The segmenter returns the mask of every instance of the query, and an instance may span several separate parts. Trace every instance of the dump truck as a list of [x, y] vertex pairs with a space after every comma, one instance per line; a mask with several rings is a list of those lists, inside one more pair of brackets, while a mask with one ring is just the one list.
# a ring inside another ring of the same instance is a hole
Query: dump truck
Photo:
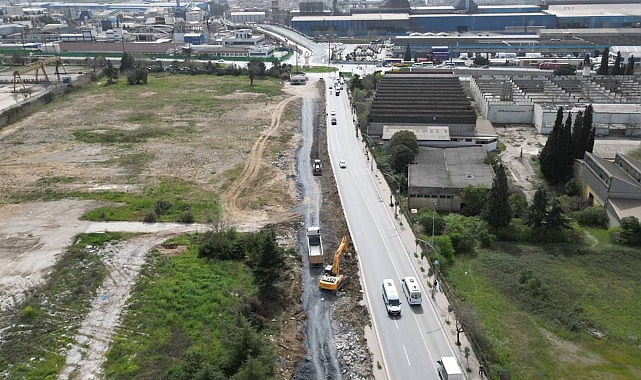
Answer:
[[321, 176], [322, 174], [322, 164], [320, 159], [315, 159], [313, 163], [313, 175], [316, 176]]
[[347, 277], [340, 273], [340, 258], [347, 250], [348, 243], [347, 242], [347, 236], [344, 236], [333, 258], [333, 265], [329, 265], [325, 267], [324, 272], [319, 282], [319, 287], [322, 289], [334, 291], [340, 290], [347, 281]]
[[308, 228], [307, 232], [308, 252], [308, 257], [310, 265], [315, 266], [323, 264], [323, 254], [322, 241], [320, 232], [320, 228], [317, 226], [313, 226]]

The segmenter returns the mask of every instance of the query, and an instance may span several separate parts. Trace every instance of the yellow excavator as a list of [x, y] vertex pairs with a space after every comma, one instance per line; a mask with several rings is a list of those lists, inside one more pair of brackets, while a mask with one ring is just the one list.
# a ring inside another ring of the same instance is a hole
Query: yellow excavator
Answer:
[[340, 273], [340, 257], [347, 251], [348, 243], [347, 236], [344, 236], [333, 258], [333, 265], [327, 265], [321, 278], [319, 281], [319, 287], [326, 290], [337, 291], [345, 284], [347, 277]]

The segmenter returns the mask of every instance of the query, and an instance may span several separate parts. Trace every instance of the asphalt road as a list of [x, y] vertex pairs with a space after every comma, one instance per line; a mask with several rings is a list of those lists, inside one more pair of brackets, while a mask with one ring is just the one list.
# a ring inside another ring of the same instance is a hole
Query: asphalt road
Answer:
[[[337, 125], [328, 127], [328, 145], [332, 165], [355, 248], [360, 258], [361, 275], [373, 322], [382, 350], [384, 369], [389, 379], [427, 379], [438, 378], [435, 363], [441, 356], [454, 356], [453, 350], [433, 307], [424, 281], [422, 285], [423, 306], [409, 306], [401, 290], [401, 278], [409, 275], [419, 278], [423, 278], [416, 270], [399, 234], [398, 224], [388, 211], [390, 199], [381, 193], [376, 184], [378, 180], [365, 157], [362, 144], [357, 136], [347, 98], [344, 89], [339, 96], [328, 92], [327, 109], [336, 110]], [[388, 317], [381, 295], [381, 282], [386, 278], [393, 279], [401, 295], [401, 317]], [[346, 160], [347, 168], [342, 169], [338, 167], [339, 160]]]

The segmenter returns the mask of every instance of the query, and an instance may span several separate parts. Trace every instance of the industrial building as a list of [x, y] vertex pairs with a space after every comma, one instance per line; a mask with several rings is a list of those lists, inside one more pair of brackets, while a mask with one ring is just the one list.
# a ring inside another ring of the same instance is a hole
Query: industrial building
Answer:
[[413, 33], [466, 32], [486, 32], [534, 34], [539, 30], [562, 28], [627, 28], [641, 26], [641, 4], [626, 4], [554, 5], [543, 7], [531, 5], [498, 5], [478, 6], [472, 0], [460, 2], [453, 6], [423, 7], [410, 8], [409, 4], [404, 8], [396, 3], [394, 8], [383, 5], [379, 9], [365, 8], [351, 8], [349, 14], [333, 15], [310, 15], [302, 14], [292, 17], [290, 24], [294, 28], [307, 35], [312, 36], [335, 34], [345, 37], [354, 36], [393, 36]]
[[483, 186], [489, 189], [492, 185], [494, 174], [491, 165], [484, 163], [486, 153], [482, 146], [444, 148], [432, 147], [420, 147], [415, 162], [408, 166], [408, 206], [411, 210], [426, 207], [440, 211], [457, 212], [462, 208], [460, 192], [468, 186]]
[[637, 160], [622, 154], [617, 154], [613, 162], [586, 151], [585, 157], [581, 164], [581, 173], [587, 189], [587, 196], [593, 204], [602, 205], [606, 210], [611, 226], [619, 225], [620, 220], [625, 217], [631, 216], [641, 219], [641, 162]]
[[550, 133], [553, 127], [557, 111], [560, 106], [575, 113], [580, 109], [584, 109], [587, 104], [592, 104], [594, 109], [593, 123], [598, 136], [618, 136], [641, 137], [641, 78], [634, 76], [597, 75], [581, 73], [576, 75], [556, 76], [551, 73], [542, 72], [535, 74], [505, 73], [499, 74], [471, 74], [469, 89], [478, 108], [485, 118], [495, 124], [527, 124], [534, 125], [539, 133], [546, 134]]

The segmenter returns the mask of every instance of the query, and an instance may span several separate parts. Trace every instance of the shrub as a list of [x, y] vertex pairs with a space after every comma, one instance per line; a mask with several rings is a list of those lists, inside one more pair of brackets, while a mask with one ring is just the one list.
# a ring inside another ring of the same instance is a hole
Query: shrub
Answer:
[[155, 223], [157, 220], [157, 216], [155, 212], [149, 212], [144, 216], [143, 221], [145, 223]]
[[171, 209], [172, 205], [172, 203], [165, 201], [161, 199], [158, 199], [155, 204], [154, 212], [158, 215], [162, 215], [166, 213], [167, 213], [167, 211]]
[[529, 242], [531, 235], [531, 230], [528, 226], [518, 223], [512, 223], [508, 226], [497, 230], [496, 235], [496, 239], [500, 241], [523, 242]]
[[572, 217], [580, 224], [583, 226], [587, 226], [602, 227], [606, 228], [608, 225], [608, 219], [606, 211], [602, 206], [591, 206], [579, 211], [572, 213]]
[[188, 224], [194, 223], [195, 220], [194, 219], [193, 213], [191, 211], [187, 210], [180, 214], [177, 220], [179, 223], [183, 223]]

